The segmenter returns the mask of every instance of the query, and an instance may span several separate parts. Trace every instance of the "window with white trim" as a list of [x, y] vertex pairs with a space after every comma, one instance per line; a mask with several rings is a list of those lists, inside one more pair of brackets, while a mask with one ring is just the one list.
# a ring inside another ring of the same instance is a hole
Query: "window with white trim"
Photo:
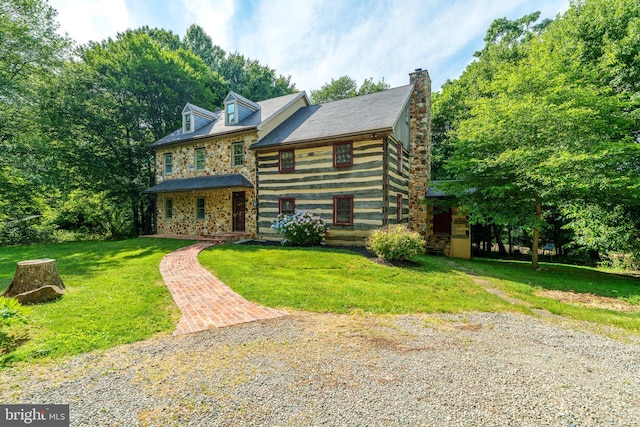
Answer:
[[188, 112], [183, 114], [183, 133], [189, 133], [193, 132], [193, 116], [191, 112]]
[[235, 102], [231, 102], [227, 104], [226, 105], [226, 120], [227, 124], [236, 124], [237, 122], [237, 105]]

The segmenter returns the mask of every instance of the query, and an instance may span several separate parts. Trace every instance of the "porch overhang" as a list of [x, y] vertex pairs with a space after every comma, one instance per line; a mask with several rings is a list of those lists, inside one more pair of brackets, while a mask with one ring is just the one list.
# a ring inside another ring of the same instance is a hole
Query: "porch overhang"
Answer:
[[254, 188], [254, 186], [243, 174], [227, 174], [225, 175], [216, 175], [182, 179], [173, 179], [165, 181], [143, 191], [144, 194], [149, 194], [192, 191], [197, 190], [217, 189], [228, 188]]

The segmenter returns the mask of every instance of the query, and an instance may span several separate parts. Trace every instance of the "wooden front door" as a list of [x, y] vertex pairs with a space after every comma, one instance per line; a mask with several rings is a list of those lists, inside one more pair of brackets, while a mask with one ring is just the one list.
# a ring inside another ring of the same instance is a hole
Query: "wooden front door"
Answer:
[[232, 192], [232, 219], [232, 229], [234, 232], [239, 231], [245, 231], [245, 208], [246, 200], [244, 192]]

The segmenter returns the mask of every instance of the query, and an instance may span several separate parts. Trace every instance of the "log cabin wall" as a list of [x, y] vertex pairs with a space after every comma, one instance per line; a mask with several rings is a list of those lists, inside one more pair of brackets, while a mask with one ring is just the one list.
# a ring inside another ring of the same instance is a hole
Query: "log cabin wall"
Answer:
[[[386, 162], [387, 168], [386, 178], [387, 186], [387, 200], [386, 225], [391, 224], [407, 224], [409, 211], [408, 184], [409, 168], [408, 153], [403, 144], [395, 139], [390, 135], [387, 140], [387, 158]], [[397, 157], [400, 152], [400, 158]]]
[[[279, 199], [284, 198], [294, 198], [296, 210], [309, 210], [323, 217], [329, 223], [330, 231], [325, 239], [328, 245], [362, 245], [370, 230], [382, 226], [384, 221], [383, 210], [383, 136], [378, 136], [374, 140], [370, 134], [368, 137], [347, 140], [353, 142], [353, 165], [345, 167], [334, 167], [334, 143], [347, 142], [343, 140], [330, 141], [322, 144], [304, 147], [297, 145], [288, 148], [294, 150], [295, 169], [291, 172], [279, 172], [279, 150], [263, 151], [256, 153], [257, 160], [258, 222], [258, 235], [266, 239], [282, 239], [271, 228], [272, 220], [279, 215]], [[334, 225], [334, 196], [353, 196], [353, 225]]]

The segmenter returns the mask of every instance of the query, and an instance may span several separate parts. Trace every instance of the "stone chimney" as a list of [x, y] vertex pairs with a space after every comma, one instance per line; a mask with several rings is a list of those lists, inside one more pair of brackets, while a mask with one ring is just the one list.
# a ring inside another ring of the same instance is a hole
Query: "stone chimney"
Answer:
[[410, 102], [410, 129], [409, 170], [409, 224], [412, 230], [416, 231], [426, 238], [428, 233], [427, 222], [427, 207], [425, 201], [426, 192], [430, 181], [431, 131], [431, 81], [427, 70], [418, 69], [410, 75], [410, 83], [414, 85]]

